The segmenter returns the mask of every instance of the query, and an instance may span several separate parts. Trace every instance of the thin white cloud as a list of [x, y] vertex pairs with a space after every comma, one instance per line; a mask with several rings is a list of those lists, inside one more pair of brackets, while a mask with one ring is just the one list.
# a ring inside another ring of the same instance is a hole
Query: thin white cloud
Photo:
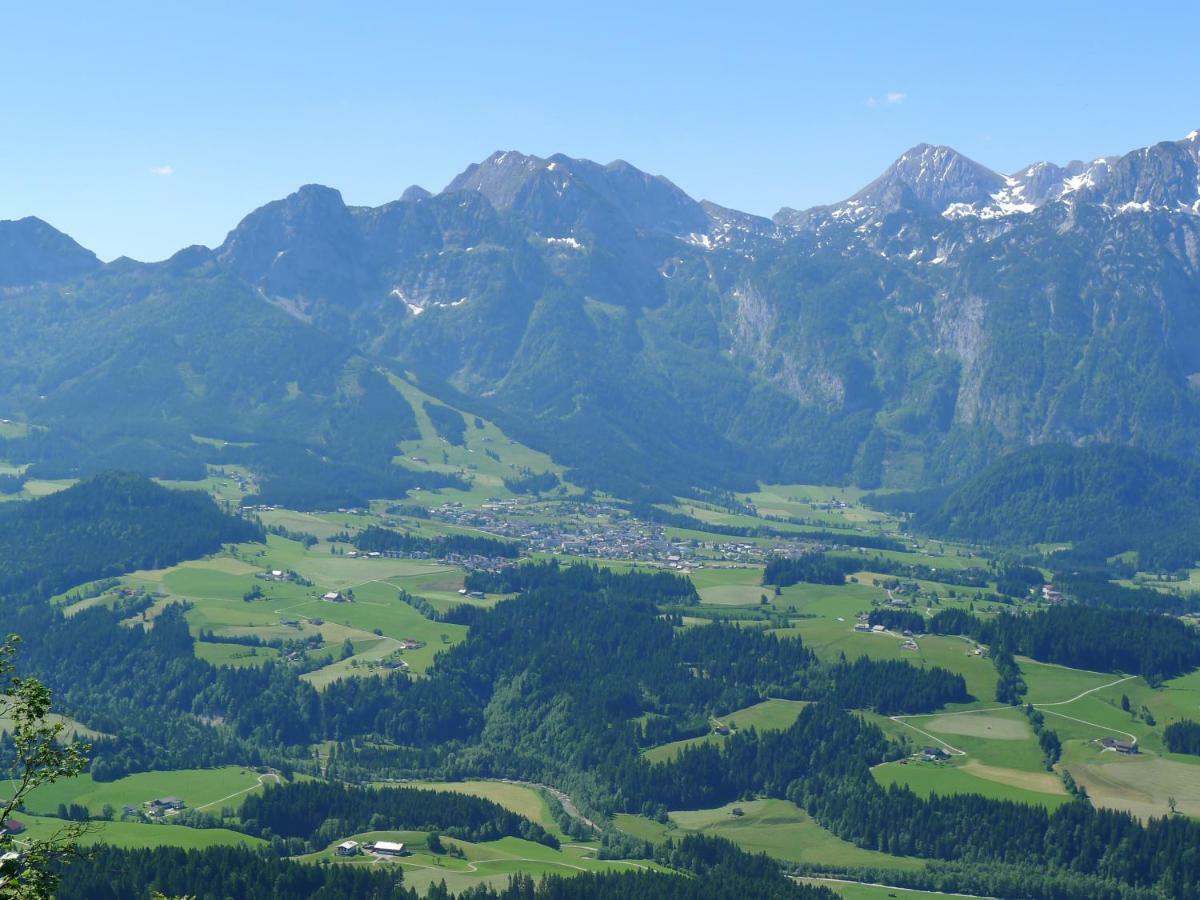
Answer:
[[151, 174], [164, 177], [173, 175], [175, 171], [172, 165], [167, 164], [165, 165], [155, 166], [150, 169]]
[[908, 98], [907, 92], [891, 91], [878, 96], [871, 96], [866, 99], [865, 104], [868, 108], [874, 108], [881, 105], [893, 105], [905, 102]]

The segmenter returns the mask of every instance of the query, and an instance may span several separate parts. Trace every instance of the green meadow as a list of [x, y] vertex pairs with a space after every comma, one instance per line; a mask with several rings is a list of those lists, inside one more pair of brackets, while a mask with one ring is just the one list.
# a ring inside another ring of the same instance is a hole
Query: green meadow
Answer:
[[[759, 731], [782, 730], [792, 725], [808, 702], [772, 698], [714, 719], [713, 726], [724, 725], [740, 732], [752, 728]], [[728, 738], [713, 731], [705, 735], [667, 743], [649, 749], [643, 754], [649, 762], [660, 762], [673, 759], [685, 748], [701, 744], [722, 742]]]
[[[164, 846], [197, 849], [226, 845], [239, 845], [251, 847], [266, 847], [267, 841], [223, 828], [195, 828], [165, 823], [159, 824], [113, 821], [94, 821], [87, 823], [87, 831], [79, 840], [80, 846], [87, 847], [102, 843], [129, 849], [143, 849]], [[59, 833], [65, 823], [60, 819], [22, 814], [18, 817], [28, 828], [21, 838], [49, 840]]]
[[924, 866], [924, 860], [894, 856], [861, 848], [840, 839], [820, 826], [802, 809], [785, 800], [762, 799], [735, 802], [715, 809], [671, 812], [665, 825], [640, 816], [620, 815], [615, 818], [616, 827], [631, 835], [657, 843], [690, 832], [723, 837], [752, 853], [765, 853], [785, 861], [823, 863], [836, 866], [872, 866], [896, 869], [918, 869]]
[[1019, 802], [1056, 808], [1069, 800], [1060, 780], [1052, 773], [1018, 773], [1013, 770], [984, 766], [977, 763], [933, 762], [903, 760], [876, 766], [872, 771], [875, 780], [885, 787], [894, 784], [906, 786], [922, 796], [938, 795], [977, 794], [993, 799]]
[[[528, 785], [492, 780], [467, 780], [456, 782], [426, 782], [422, 781], [400, 782], [399, 786], [460, 793], [491, 800], [499, 805], [540, 825], [547, 830], [563, 838], [546, 799], [537, 789]], [[397, 786], [397, 783], [387, 783], [380, 786]]]
[[[443, 845], [461, 850], [462, 857], [434, 853], [429, 850], [426, 833], [411, 831], [377, 831], [345, 836], [324, 851], [299, 858], [310, 861], [333, 861], [343, 864], [369, 866], [390, 865], [403, 869], [405, 885], [424, 893], [432, 886], [444, 882], [451, 891], [462, 891], [478, 885], [506, 886], [511, 875], [526, 874], [536, 877], [553, 874], [569, 876], [586, 872], [656, 869], [661, 868], [649, 860], [595, 860], [596, 844], [564, 844], [558, 851], [533, 842], [510, 837], [488, 842], [473, 843], [443, 836]], [[337, 844], [346, 839], [367, 843], [382, 840], [404, 843], [408, 854], [397, 858], [377, 858], [369, 854], [349, 858], [337, 857], [332, 850]]]
[[118, 816], [125, 805], [140, 807], [143, 803], [160, 797], [173, 796], [182, 800], [191, 808], [219, 814], [224, 807], [237, 808], [248, 794], [261, 790], [264, 782], [274, 781], [274, 776], [262, 776], [252, 769], [235, 766], [226, 766], [216, 768], [145, 772], [129, 775], [111, 782], [97, 782], [88, 774], [43, 785], [31, 791], [25, 805], [34, 814], [54, 814], [59, 804], [78, 804], [86, 806], [93, 816], [99, 816], [105, 805], [113, 806]]

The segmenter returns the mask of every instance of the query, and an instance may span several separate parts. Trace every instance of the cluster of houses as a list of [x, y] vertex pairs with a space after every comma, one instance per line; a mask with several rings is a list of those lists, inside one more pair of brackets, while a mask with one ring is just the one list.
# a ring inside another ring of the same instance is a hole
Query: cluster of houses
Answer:
[[[716, 563], [762, 564], [775, 555], [799, 555], [816, 549], [811, 542], [780, 540], [770, 546], [736, 538], [725, 538], [708, 541], [669, 539], [666, 526], [631, 516], [622, 508], [602, 503], [581, 502], [568, 507], [560, 503], [548, 504], [539, 500], [488, 500], [477, 509], [466, 508], [461, 502], [446, 503], [429, 510], [433, 518], [450, 524], [477, 529], [498, 537], [519, 540], [530, 552], [560, 554], [600, 559], [623, 560], [653, 564], [665, 568], [688, 572]], [[466, 568], [486, 568], [487, 560], [460, 561]], [[494, 563], [509, 564], [502, 560]]]

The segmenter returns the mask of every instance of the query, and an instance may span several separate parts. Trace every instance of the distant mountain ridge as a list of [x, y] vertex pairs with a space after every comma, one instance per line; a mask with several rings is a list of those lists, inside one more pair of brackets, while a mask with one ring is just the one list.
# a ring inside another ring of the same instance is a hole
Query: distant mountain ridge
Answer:
[[[337, 190], [313, 184], [250, 213], [216, 249], [188, 248], [162, 264], [100, 263], [67, 237], [28, 220], [0, 225], [0, 406], [52, 429], [100, 417], [110, 429], [138, 408], [139, 427], [154, 430], [148, 408], [86, 390], [90, 382], [110, 383], [161, 320], [182, 329], [139, 360], [146, 389], [166, 384], [165, 408], [202, 411], [208, 431], [223, 418], [250, 436], [286, 410], [304, 447], [326, 446], [367, 365], [412, 371], [499, 419], [521, 440], [553, 453], [583, 481], [627, 491], [751, 485], [756, 479], [916, 486], [960, 476], [1013, 449], [1046, 442], [1129, 443], [1181, 458], [1194, 458], [1200, 436], [1200, 134], [1089, 163], [1034, 164], [1006, 177], [943, 146], [919, 145], [842, 203], [763, 218], [691, 198], [670, 181], [627, 164], [499, 152], [469, 167], [437, 195], [416, 187], [378, 208], [347, 206]], [[243, 346], [266, 321], [287, 322], [290, 346], [329, 346], [335, 365], [359, 373], [339, 387], [333, 372], [305, 375], [316, 394], [288, 387], [289, 353], [249, 367], [222, 356], [222, 327]], [[221, 327], [200, 329], [195, 302], [220, 296]], [[141, 333], [113, 317], [118, 308], [146, 323]], [[85, 335], [96, 351], [80, 354], [67, 335]], [[188, 426], [186, 413], [173, 424], [176, 443]]]

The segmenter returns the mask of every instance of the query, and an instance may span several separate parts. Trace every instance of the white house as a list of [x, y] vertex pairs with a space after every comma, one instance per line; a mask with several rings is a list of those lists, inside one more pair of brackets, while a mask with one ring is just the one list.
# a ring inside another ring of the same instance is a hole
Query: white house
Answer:
[[360, 847], [358, 841], [348, 840], [338, 845], [335, 849], [335, 854], [342, 857], [358, 855]]

